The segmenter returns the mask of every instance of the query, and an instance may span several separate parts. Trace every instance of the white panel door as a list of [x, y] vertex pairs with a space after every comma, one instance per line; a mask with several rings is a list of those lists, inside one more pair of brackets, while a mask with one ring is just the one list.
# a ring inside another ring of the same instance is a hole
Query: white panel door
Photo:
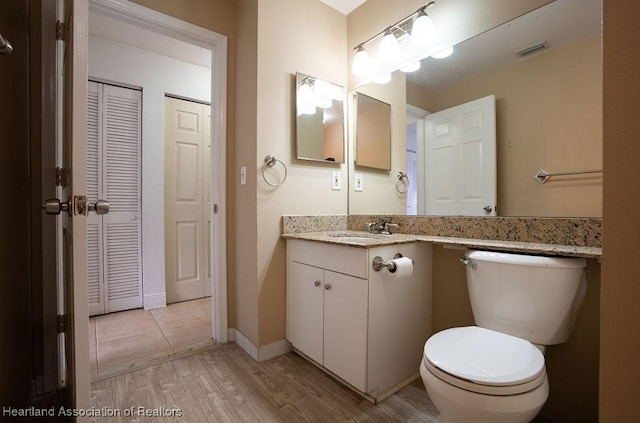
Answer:
[[110, 213], [105, 215], [89, 215], [87, 231], [89, 302], [90, 315], [113, 312], [142, 307], [141, 224], [141, 175], [140, 171], [141, 155], [141, 91], [133, 90], [89, 81], [87, 123], [87, 185], [89, 198], [105, 198], [110, 204]]
[[167, 303], [201, 298], [211, 293], [210, 238], [211, 231], [210, 162], [210, 106], [184, 100], [166, 97], [165, 102], [165, 250]]
[[429, 115], [425, 119], [425, 194], [423, 205], [425, 214], [444, 215], [489, 216], [496, 215], [497, 196], [495, 106], [495, 97], [492, 95]]

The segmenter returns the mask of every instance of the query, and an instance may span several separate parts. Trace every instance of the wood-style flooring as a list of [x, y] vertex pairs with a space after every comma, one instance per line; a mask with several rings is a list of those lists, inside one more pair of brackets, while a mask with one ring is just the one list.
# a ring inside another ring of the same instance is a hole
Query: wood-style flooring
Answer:
[[[92, 422], [219, 422], [223, 423], [314, 422], [403, 422], [436, 423], [438, 412], [430, 400], [419, 379], [378, 404], [373, 404], [334, 380], [319, 369], [294, 353], [289, 353], [261, 363], [256, 362], [234, 343], [220, 345], [214, 349], [178, 359], [155, 366], [93, 383], [91, 396], [92, 406], [96, 409], [120, 411], [121, 417], [92, 418]], [[145, 413], [163, 413], [165, 417], [140, 417], [139, 410]], [[130, 410], [134, 410], [132, 417], [124, 417]], [[543, 418], [535, 422], [546, 422]]]

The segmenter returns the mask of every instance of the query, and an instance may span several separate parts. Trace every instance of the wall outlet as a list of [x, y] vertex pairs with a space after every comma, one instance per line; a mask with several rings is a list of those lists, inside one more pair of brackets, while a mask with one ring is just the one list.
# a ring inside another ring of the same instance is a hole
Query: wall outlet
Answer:
[[341, 172], [339, 171], [332, 171], [332, 183], [331, 181], [332, 190], [340, 190], [341, 188]]
[[355, 179], [354, 190], [359, 192], [363, 191], [363, 175], [361, 174], [356, 174], [354, 175]]

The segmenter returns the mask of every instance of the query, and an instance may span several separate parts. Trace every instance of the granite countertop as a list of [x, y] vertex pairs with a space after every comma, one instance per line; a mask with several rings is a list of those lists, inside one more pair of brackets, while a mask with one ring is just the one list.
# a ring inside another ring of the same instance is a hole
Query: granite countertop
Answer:
[[439, 245], [453, 246], [503, 251], [521, 252], [525, 253], [601, 259], [602, 255], [602, 248], [564, 245], [523, 242], [460, 238], [422, 235], [400, 234], [384, 235], [358, 231], [330, 231], [295, 233], [283, 233], [282, 237], [286, 239], [295, 239], [362, 248], [368, 248], [413, 242], [428, 242]]

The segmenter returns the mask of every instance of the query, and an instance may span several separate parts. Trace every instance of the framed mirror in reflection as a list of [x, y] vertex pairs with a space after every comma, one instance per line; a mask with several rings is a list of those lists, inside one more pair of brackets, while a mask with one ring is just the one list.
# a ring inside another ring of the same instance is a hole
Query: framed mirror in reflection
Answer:
[[298, 159], [316, 161], [336, 163], [344, 163], [345, 150], [344, 145], [344, 91], [342, 87], [302, 73], [296, 73], [296, 154]]
[[359, 92], [354, 93], [355, 139], [355, 162], [356, 166], [366, 167], [375, 169], [386, 170], [391, 170], [391, 105], [382, 101]]
[[[393, 80], [402, 79], [404, 92], [392, 106], [422, 110], [426, 116], [399, 121], [394, 118], [392, 131], [415, 134], [417, 140], [411, 146], [405, 137], [393, 137], [392, 155], [407, 155], [405, 169], [394, 167], [386, 180], [375, 179], [376, 184], [385, 184], [386, 202], [399, 202], [397, 209], [406, 209], [411, 203], [410, 193], [414, 192], [413, 210], [430, 210], [424, 205], [426, 178], [429, 174], [426, 141], [430, 130], [439, 126], [434, 120], [439, 113], [490, 95], [495, 95], [497, 200], [497, 215], [504, 216], [596, 217], [602, 216], [602, 174], [594, 173], [564, 176], [542, 184], [534, 177], [542, 168], [548, 172], [567, 172], [602, 168], [602, 93], [601, 0], [557, 0], [455, 46], [453, 55], [444, 59], [427, 58], [422, 61], [420, 70], [414, 74], [395, 72]], [[349, 211], [363, 212], [360, 203], [367, 202], [366, 213], [376, 214], [375, 203], [367, 200], [367, 191], [354, 193], [350, 187], [349, 198]], [[407, 171], [410, 180], [416, 184], [405, 196], [394, 195], [397, 171]], [[380, 191], [369, 182], [368, 191], [380, 197]], [[358, 177], [368, 180], [374, 179], [366, 173]], [[412, 173], [410, 159], [414, 161], [416, 170]], [[443, 186], [447, 185], [445, 179], [437, 181]], [[459, 178], [461, 171], [452, 176]]]

